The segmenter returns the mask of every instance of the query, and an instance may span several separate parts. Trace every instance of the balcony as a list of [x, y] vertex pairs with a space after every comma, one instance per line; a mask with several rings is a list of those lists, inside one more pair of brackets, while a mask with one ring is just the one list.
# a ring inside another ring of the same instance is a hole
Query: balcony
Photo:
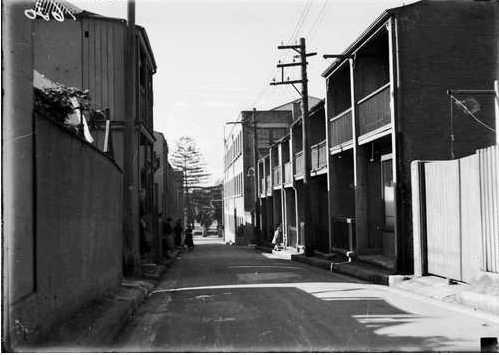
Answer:
[[288, 162], [284, 164], [284, 183], [287, 184], [291, 184], [292, 182], [292, 171], [291, 162]]
[[341, 113], [330, 119], [329, 125], [330, 143], [331, 147], [335, 147], [340, 145], [345, 144], [352, 140], [352, 115], [351, 108]]
[[312, 170], [319, 170], [326, 166], [327, 164], [327, 151], [326, 142], [324, 139], [323, 141], [311, 147], [311, 166]]
[[363, 135], [387, 125], [391, 123], [390, 106], [390, 85], [389, 83], [382, 86], [365, 97], [358, 101], [358, 118], [359, 136]]
[[273, 168], [273, 186], [276, 187], [280, 186], [281, 184], [281, 166], [279, 165]]
[[295, 154], [295, 163], [294, 167], [295, 167], [294, 175], [297, 176], [303, 176], [304, 174], [304, 162], [303, 151], [301, 151]]

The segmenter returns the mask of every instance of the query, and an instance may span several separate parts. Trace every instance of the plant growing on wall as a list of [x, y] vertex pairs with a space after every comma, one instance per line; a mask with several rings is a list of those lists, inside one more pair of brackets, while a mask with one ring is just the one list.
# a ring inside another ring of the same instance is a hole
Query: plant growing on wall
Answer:
[[202, 155], [195, 141], [191, 137], [183, 136], [177, 142], [176, 147], [170, 159], [171, 164], [174, 168], [183, 172], [183, 179], [182, 184], [184, 199], [184, 206], [188, 223], [194, 223], [195, 213], [191, 197], [194, 188], [206, 183], [210, 174], [207, 172], [205, 163]]
[[66, 87], [61, 85], [56, 87], [42, 89], [34, 88], [34, 109], [47, 115], [51, 118], [60, 123], [64, 124], [68, 115], [74, 111], [74, 106], [72, 101], [72, 97], [77, 100], [82, 111], [90, 111], [90, 99], [88, 90], [84, 91], [73, 87]]

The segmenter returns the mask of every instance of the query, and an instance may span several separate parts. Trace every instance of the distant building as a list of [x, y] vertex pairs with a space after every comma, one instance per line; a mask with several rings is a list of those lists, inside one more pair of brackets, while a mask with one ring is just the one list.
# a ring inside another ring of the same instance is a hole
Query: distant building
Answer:
[[173, 169], [168, 160], [168, 152], [169, 154], [168, 144], [163, 134], [155, 131], [154, 153], [155, 168], [154, 177], [154, 207], [158, 216], [158, 237], [159, 243], [157, 243], [158, 249], [158, 256], [163, 257], [161, 251], [164, 250], [162, 246], [164, 233], [161, 222], [167, 218], [172, 218], [172, 225], [177, 219], [183, 221], [183, 205], [182, 176], [182, 172]]
[[[253, 122], [256, 122], [257, 145], [257, 158], [262, 154], [266, 153], [269, 147], [287, 133], [294, 116], [300, 116], [300, 100], [295, 100], [285, 104], [266, 111], [242, 111], [240, 115], [240, 123], [230, 126], [224, 142], [224, 165], [223, 196], [224, 206], [223, 219], [225, 240], [227, 243], [246, 244], [253, 241], [254, 235], [254, 227], [256, 223], [255, 212], [257, 196], [255, 189], [257, 175], [255, 163], [255, 142]], [[318, 102], [317, 98], [310, 98], [311, 104]]]

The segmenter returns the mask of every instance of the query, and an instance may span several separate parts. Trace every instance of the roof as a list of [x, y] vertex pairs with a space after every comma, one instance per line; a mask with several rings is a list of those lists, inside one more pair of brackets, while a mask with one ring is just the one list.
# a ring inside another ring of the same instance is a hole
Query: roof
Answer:
[[288, 132], [288, 134], [282, 137], [275, 142], [272, 146], [286, 141], [290, 139], [290, 135]]
[[139, 30], [139, 31], [143, 37], [145, 43], [149, 54], [153, 65], [154, 73], [155, 73], [157, 69], [157, 65], [155, 60], [153, 51], [151, 47], [147, 33], [144, 27], [143, 27], [139, 25], [135, 25], [135, 28]]
[[[309, 117], [317, 112], [324, 107], [325, 101], [325, 99], [318, 99], [319, 101], [310, 108], [309, 109]], [[294, 126], [299, 123], [301, 122], [301, 116], [296, 119], [290, 124], [290, 127]]]
[[[423, 2], [423, 0], [409, 5], [405, 5], [384, 10], [352, 43], [340, 54], [345, 55], [349, 55], [353, 53], [367, 37], [371, 34], [383, 24], [386, 20], [397, 12], [411, 6], [418, 5]], [[343, 59], [337, 58], [330, 64], [322, 74], [323, 77], [327, 77], [337, 66], [343, 62]]]
[[320, 101], [315, 104], [315, 105], [310, 108], [309, 109], [309, 116], [313, 115], [314, 114], [323, 108], [324, 108], [325, 100], [326, 99], [321, 99]]
[[[271, 111], [275, 111], [281, 109], [282, 109], [286, 106], [301, 101], [301, 98], [297, 98], [299, 99], [295, 99], [284, 104], [282, 104], [278, 106], [271, 109], [269, 110]], [[316, 97], [312, 96], [309, 96], [309, 101], [320, 101], [320, 99]]]

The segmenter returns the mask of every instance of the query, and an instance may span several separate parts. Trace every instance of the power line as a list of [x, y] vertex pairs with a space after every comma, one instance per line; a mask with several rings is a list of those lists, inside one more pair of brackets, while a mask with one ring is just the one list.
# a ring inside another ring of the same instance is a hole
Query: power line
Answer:
[[309, 43], [311, 43], [312, 39], [316, 32], [320, 27], [325, 16], [325, 10], [327, 6], [328, 2], [328, 0], [324, 0], [321, 8], [320, 9], [315, 21], [314, 22], [311, 27], [308, 34], [309, 36]]
[[[295, 40], [309, 12], [312, 5], [312, 0], [307, 0], [301, 11], [290, 37], [289, 42], [291, 42]], [[250, 105], [254, 107], [268, 91], [270, 87], [266, 84], [271, 80], [275, 72], [275, 68], [273, 68], [266, 77], [265, 83], [261, 90], [258, 93], [256, 97]], [[278, 90], [279, 97], [282, 97], [284, 91]]]
[[496, 132], [496, 130], [491, 127], [484, 122], [479, 119], [475, 116], [473, 112], [471, 112], [465, 104], [452, 95], [449, 95], [463, 110], [466, 113], [475, 121], [487, 129], [493, 132]]
[[308, 0], [307, 2], [305, 2], [304, 6], [302, 9], [293, 29], [293, 31], [292, 31], [288, 41], [290, 42], [292, 41], [296, 31], [301, 21], [308, 4]]
[[296, 39], [301, 30], [310, 11], [312, 4], [312, 0], [307, 0], [301, 15], [295, 27], [295, 29], [289, 42], [294, 42]]

